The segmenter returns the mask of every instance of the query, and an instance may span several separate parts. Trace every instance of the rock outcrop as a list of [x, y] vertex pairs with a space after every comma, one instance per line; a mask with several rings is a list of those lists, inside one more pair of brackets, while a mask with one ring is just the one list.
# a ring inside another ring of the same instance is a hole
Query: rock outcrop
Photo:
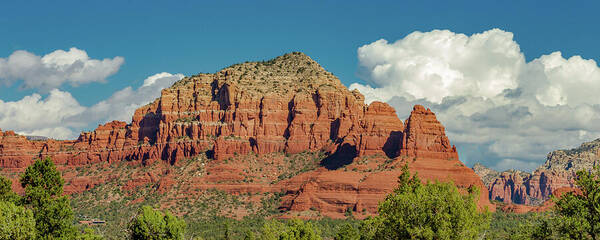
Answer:
[[211, 151], [215, 159], [225, 159], [236, 154], [281, 152], [296, 153], [307, 150], [326, 150], [333, 152], [347, 144], [356, 148], [356, 155], [381, 153], [394, 154], [398, 147], [403, 126], [401, 121], [396, 117], [394, 109], [383, 103], [374, 103], [368, 106], [364, 105], [364, 98], [360, 93], [347, 90], [338, 79], [304, 54], [294, 52], [269, 61], [240, 64], [229, 67], [215, 74], [201, 74], [181, 80], [172, 87], [163, 90], [160, 98], [136, 111], [130, 124], [116, 121], [100, 126], [92, 132], [83, 132], [76, 141], [30, 141], [9, 131], [1, 142], [5, 147], [0, 156], [0, 167], [21, 167], [29, 165], [33, 159], [49, 155], [60, 164], [79, 165], [97, 162], [111, 162], [121, 160], [130, 160], [143, 162], [161, 159], [174, 164], [184, 158]]
[[453, 159], [458, 160], [458, 154], [455, 146], [451, 145], [449, 140], [445, 134], [445, 128], [437, 120], [434, 113], [430, 109], [426, 109], [422, 106], [416, 105], [405, 123], [405, 130], [400, 155], [411, 157], [442, 159]]
[[[491, 200], [498, 200], [507, 203], [537, 205], [544, 203], [553, 195], [553, 193], [575, 188], [574, 184], [577, 170], [590, 170], [597, 166], [600, 162], [600, 138], [591, 142], [584, 143], [579, 147], [568, 150], [559, 150], [548, 153], [546, 162], [532, 173], [526, 173], [514, 170], [502, 172], [488, 184], [489, 192]], [[484, 179], [490, 175], [479, 174]], [[478, 174], [483, 171], [474, 168]]]
[[[379, 202], [396, 187], [396, 181], [401, 172], [402, 164], [408, 164], [412, 173], [417, 172], [423, 181], [452, 181], [460, 188], [465, 190], [470, 187], [476, 187], [482, 192], [478, 201], [480, 207], [492, 211], [496, 210], [490, 203], [487, 196], [487, 189], [477, 175], [458, 160], [456, 148], [450, 144], [443, 127], [437, 120], [434, 113], [417, 104], [406, 122], [397, 158], [386, 164], [384, 159], [380, 159], [379, 171], [351, 171], [345, 170], [325, 171], [325, 170], [310, 172], [291, 179], [284, 184], [288, 194], [284, 199], [282, 207], [292, 211], [306, 211], [310, 209], [324, 209], [333, 217], [343, 217], [347, 209], [368, 215], [376, 213]], [[361, 165], [360, 160], [356, 160], [347, 164], [344, 169], [360, 169]]]
[[513, 170], [500, 173], [500, 176], [493, 181], [489, 186], [489, 194], [490, 200], [494, 200], [501, 201], [506, 203], [527, 204], [532, 204], [531, 199], [528, 194], [527, 189], [524, 182], [529, 180], [531, 175], [527, 173], [522, 172]]
[[[480, 206], [490, 207], [484, 185], [474, 172], [459, 161], [455, 146], [451, 145], [443, 127], [432, 112], [422, 106], [416, 106], [404, 125], [397, 117], [394, 108], [378, 101], [365, 106], [363, 96], [357, 91], [350, 91], [334, 76], [303, 53], [291, 53], [263, 62], [249, 62], [230, 66], [214, 74], [200, 74], [182, 79], [169, 88], [162, 90], [160, 97], [153, 102], [136, 110], [131, 123], [115, 121], [99, 126], [93, 132], [83, 132], [77, 140], [63, 141], [39, 139], [34, 141], [10, 132], [0, 132], [0, 169], [22, 169], [38, 158], [49, 156], [58, 164], [65, 167], [78, 167], [101, 163], [110, 164], [126, 161], [131, 164], [150, 165], [159, 162], [177, 166], [183, 160], [203, 154], [214, 160], [207, 168], [211, 175], [196, 179], [194, 183], [200, 186], [207, 183], [231, 182], [212, 186], [227, 191], [286, 191], [281, 207], [290, 211], [301, 211], [315, 208], [336, 218], [349, 208], [368, 214], [374, 214], [379, 201], [394, 188], [401, 164], [406, 163], [426, 180], [452, 181], [462, 188], [477, 186], [483, 191]], [[221, 165], [223, 161], [242, 155], [255, 154], [259, 157], [274, 153], [296, 154], [306, 152], [323, 152], [326, 156], [321, 162], [319, 168], [271, 185], [253, 185], [244, 183], [245, 166]], [[144, 175], [129, 184], [135, 187], [137, 183], [159, 182], [163, 191], [175, 182], [173, 175], [164, 173], [168, 180], [162, 180], [159, 175]], [[66, 180], [73, 183], [70, 192], [84, 191], [104, 181], [93, 178], [76, 178]], [[371, 164], [360, 166], [355, 160], [373, 157]], [[345, 171], [349, 168], [356, 167], [357, 171]]]
[[483, 182], [486, 187], [489, 187], [492, 182], [497, 178], [500, 177], [500, 172], [494, 170], [483, 165], [479, 163], [476, 163], [472, 168], [477, 175], [481, 178]]
[[477, 163], [472, 168], [475, 172], [482, 180], [489, 191], [489, 196], [490, 200], [500, 201], [505, 203], [530, 204], [530, 199], [528, 195], [526, 187], [524, 185], [524, 181], [530, 178], [531, 174], [516, 170], [512, 170], [500, 172], [494, 170]]

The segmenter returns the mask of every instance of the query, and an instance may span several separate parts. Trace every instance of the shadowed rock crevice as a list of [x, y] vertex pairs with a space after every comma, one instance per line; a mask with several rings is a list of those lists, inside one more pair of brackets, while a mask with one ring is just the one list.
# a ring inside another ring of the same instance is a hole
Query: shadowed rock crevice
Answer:
[[290, 128], [294, 119], [295, 115], [294, 108], [294, 99], [292, 99], [289, 103], [288, 101], [287, 110], [288, 108], [287, 122], [287, 126], [284, 132], [283, 136], [285, 139], [289, 139], [290, 137]]
[[340, 124], [340, 120], [339, 118], [331, 122], [330, 133], [330, 139], [333, 141], [339, 140], [338, 139]]
[[392, 131], [386, 141], [383, 147], [383, 150], [388, 158], [394, 158], [398, 156], [399, 156], [400, 150], [402, 148], [402, 144], [403, 132], [401, 131]]
[[[142, 141], [147, 138], [148, 138], [150, 144], [152, 144], [156, 143], [157, 139], [157, 134], [158, 128], [156, 128], [156, 125], [158, 125], [160, 121], [160, 116], [158, 115], [154, 112], [150, 112], [146, 114], [145, 114], [139, 123], [139, 128], [137, 132], [138, 138]], [[90, 141], [92, 140], [91, 138]]]
[[223, 84], [220, 88], [218, 92], [217, 102], [218, 102], [220, 106], [220, 110], [226, 110], [230, 107], [231, 103], [232, 105], [230, 96], [231, 92], [230, 88], [233, 88], [228, 84]]
[[340, 146], [337, 151], [323, 159], [321, 162], [321, 166], [323, 166], [329, 170], [335, 170], [340, 168], [351, 163], [358, 156], [358, 152], [355, 146], [345, 143]]

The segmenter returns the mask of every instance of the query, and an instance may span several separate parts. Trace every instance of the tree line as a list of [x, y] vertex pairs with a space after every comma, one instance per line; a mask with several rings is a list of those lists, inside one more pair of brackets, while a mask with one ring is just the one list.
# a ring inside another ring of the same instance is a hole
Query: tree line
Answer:
[[[487, 210], [478, 209], [476, 202], [479, 192], [474, 188], [469, 188], [466, 193], [461, 191], [451, 182], [429, 182], [423, 183], [417, 174], [411, 175], [406, 164], [398, 180], [398, 186], [378, 205], [378, 215], [364, 219], [357, 223], [347, 223], [338, 230], [335, 240], [416, 239], [457, 239], [488, 239], [492, 236], [489, 231], [491, 215]], [[104, 238], [89, 228], [82, 228], [74, 223], [74, 217], [69, 198], [63, 195], [64, 180], [51, 159], [47, 158], [37, 160], [18, 178], [25, 191], [21, 196], [12, 191], [12, 182], [8, 179], [0, 176], [0, 240], [52, 239], [99, 240]], [[559, 198], [554, 198], [555, 206], [553, 211], [545, 217], [522, 223], [520, 228], [511, 232], [509, 239], [597, 239], [600, 233], [600, 170], [577, 172], [577, 185], [581, 191], [568, 193]], [[127, 227], [129, 239], [138, 240], [181, 240], [185, 238], [186, 225], [185, 221], [166, 210], [162, 211], [148, 206], [142, 206], [132, 218]], [[247, 231], [243, 239], [288, 240], [322, 240], [320, 230], [309, 222], [297, 219], [284, 221], [272, 219], [267, 221], [255, 231]], [[234, 238], [225, 225], [225, 232], [222, 239], [230, 239]], [[192, 239], [203, 239], [200, 235]]]

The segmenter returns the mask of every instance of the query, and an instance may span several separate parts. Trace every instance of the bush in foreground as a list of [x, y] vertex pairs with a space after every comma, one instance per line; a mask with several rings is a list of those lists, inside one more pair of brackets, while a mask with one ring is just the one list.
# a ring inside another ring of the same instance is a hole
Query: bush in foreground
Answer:
[[128, 227], [130, 234], [130, 238], [134, 240], [183, 240], [186, 226], [184, 221], [177, 218], [167, 211], [163, 212], [156, 210], [149, 206], [144, 206], [138, 210], [138, 214], [131, 221]]
[[26, 169], [20, 179], [21, 185], [25, 190], [25, 196], [22, 197], [13, 192], [11, 187], [12, 182], [4, 177], [0, 177], [0, 240], [7, 239], [65, 239], [88, 240], [99, 240], [103, 238], [95, 234], [91, 229], [87, 229], [81, 234], [73, 224], [73, 212], [70, 205], [70, 201], [66, 196], [62, 196], [64, 181], [50, 158], [36, 161]]
[[486, 212], [480, 212], [475, 201], [478, 195], [478, 191], [470, 188], [468, 194], [462, 194], [453, 183], [442, 183], [438, 182], [423, 184], [416, 174], [412, 178], [406, 164], [399, 179], [398, 185], [394, 192], [387, 196], [385, 201], [381, 203], [378, 209], [379, 215], [363, 222], [360, 228], [361, 239], [477, 239], [482, 237], [484, 230], [489, 227], [490, 214]]
[[27, 210], [20, 206], [16, 206], [13, 202], [0, 201], [0, 240], [22, 240], [35, 239], [36, 235], [35, 221], [31, 210]]

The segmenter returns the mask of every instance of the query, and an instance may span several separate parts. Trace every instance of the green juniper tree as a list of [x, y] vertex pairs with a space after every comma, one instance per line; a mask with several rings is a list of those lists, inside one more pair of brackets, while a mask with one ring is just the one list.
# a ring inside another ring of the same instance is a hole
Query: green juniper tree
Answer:
[[600, 239], [600, 169], [596, 168], [590, 171], [578, 171], [577, 174], [576, 184], [581, 191], [579, 194], [572, 192], [564, 194], [561, 198], [556, 200], [555, 211], [555, 221], [557, 232], [565, 237], [573, 239]]
[[85, 228], [83, 232], [82, 233], [77, 235], [75, 239], [78, 240], [103, 240], [103, 236], [102, 238], [101, 236], [96, 234], [94, 230], [90, 228]]
[[244, 240], [255, 240], [257, 239], [254, 232], [252, 231], [247, 231], [244, 237]]
[[12, 191], [12, 181], [9, 179], [2, 176], [0, 176], [0, 201], [11, 202], [17, 204], [18, 204], [20, 200], [20, 198], [17, 194]]
[[263, 226], [261, 230], [261, 239], [268, 240], [321, 240], [321, 233], [319, 229], [311, 224], [310, 222], [306, 222], [299, 219], [293, 219], [285, 222], [285, 223], [275, 220], [267, 221]]
[[36, 235], [35, 220], [32, 211], [24, 208], [22, 206], [18, 206], [11, 202], [4, 201], [0, 201], [0, 240], [24, 240], [35, 239]]
[[359, 230], [351, 224], [349, 223], [345, 223], [347, 224], [342, 225], [338, 231], [334, 239], [337, 240], [359, 240], [361, 236]]
[[285, 230], [281, 233], [279, 239], [282, 240], [321, 240], [320, 232], [319, 229], [314, 227], [310, 222], [306, 222], [299, 219], [292, 219], [287, 222], [287, 226]]
[[36, 224], [37, 234], [39, 238], [46, 239], [75, 239], [76, 231], [73, 225], [73, 214], [69, 200], [66, 196], [62, 196], [64, 181], [50, 157], [45, 159], [36, 161], [30, 166], [26, 170], [20, 179], [21, 185], [25, 190], [25, 194], [23, 201], [26, 207], [32, 209], [33, 214]]
[[149, 206], [144, 206], [138, 210], [138, 214], [133, 218], [129, 224], [128, 229], [130, 233], [130, 238], [134, 240], [183, 240], [186, 226], [185, 221], [179, 219], [167, 211], [163, 212], [156, 210]]
[[405, 165], [399, 178], [399, 185], [380, 205], [378, 210], [379, 215], [363, 222], [361, 229], [362, 239], [457, 239], [477, 239], [482, 237], [482, 233], [489, 225], [489, 214], [485, 212], [480, 212], [475, 202], [478, 195], [476, 190], [470, 189], [468, 194], [461, 194], [453, 183], [442, 183], [438, 182], [423, 184], [416, 174], [411, 177], [408, 167]]
[[276, 220], [270, 220], [266, 222], [265, 222], [261, 228], [260, 232], [261, 234], [261, 239], [268, 240], [278, 240], [281, 232], [285, 231], [285, 225], [282, 223]]

